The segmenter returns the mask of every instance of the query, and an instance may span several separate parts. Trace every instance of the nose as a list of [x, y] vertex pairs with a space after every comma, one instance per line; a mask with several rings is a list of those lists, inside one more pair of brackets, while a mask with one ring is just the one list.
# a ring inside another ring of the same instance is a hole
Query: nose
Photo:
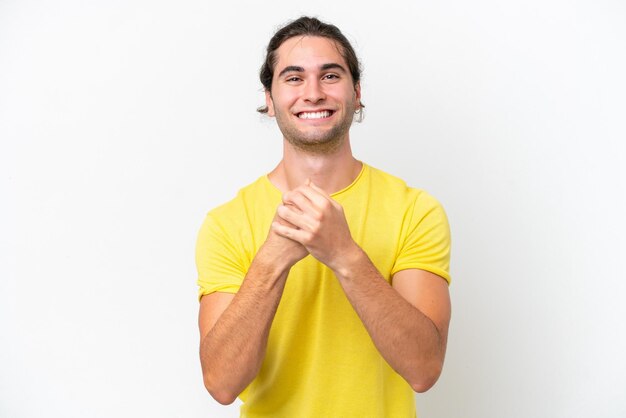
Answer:
[[307, 82], [305, 87], [304, 96], [304, 100], [311, 103], [317, 103], [324, 100], [326, 96], [321, 85], [320, 84], [319, 80], [312, 80]]

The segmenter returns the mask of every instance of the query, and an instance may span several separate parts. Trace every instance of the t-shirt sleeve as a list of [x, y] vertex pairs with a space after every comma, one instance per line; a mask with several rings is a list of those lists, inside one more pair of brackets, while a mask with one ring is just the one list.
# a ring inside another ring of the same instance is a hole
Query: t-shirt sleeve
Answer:
[[428, 271], [440, 276], [450, 283], [451, 278], [449, 272], [451, 241], [449, 223], [444, 209], [436, 199], [424, 192], [420, 192], [416, 198], [412, 212], [407, 218], [409, 223], [406, 235], [391, 273], [392, 275], [399, 271], [414, 268]]
[[196, 247], [196, 265], [198, 273], [197, 283], [199, 287], [198, 298], [214, 292], [236, 293], [240, 286], [246, 273], [246, 269], [242, 261], [241, 254], [232, 234], [228, 234], [210, 212], [206, 217], [199, 231]]

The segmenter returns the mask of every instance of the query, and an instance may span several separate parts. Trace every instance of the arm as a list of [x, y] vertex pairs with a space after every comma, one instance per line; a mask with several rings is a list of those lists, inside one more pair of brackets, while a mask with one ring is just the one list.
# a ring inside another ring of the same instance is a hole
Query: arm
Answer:
[[354, 254], [343, 267], [336, 272], [338, 278], [348, 298], [367, 330], [378, 350], [392, 368], [406, 380], [416, 392], [425, 392], [434, 385], [441, 373], [446, 349], [448, 326], [450, 318], [450, 302], [447, 281], [432, 273], [416, 269], [403, 270], [395, 274], [392, 280], [393, 287], [385, 280], [363, 251], [357, 247]]
[[450, 311], [450, 305], [447, 284], [442, 278], [423, 270], [411, 269], [398, 272], [393, 278], [393, 287], [388, 284], [360, 247], [353, 241], [341, 206], [313, 184], [308, 184], [284, 195], [285, 206], [279, 207], [278, 215], [298, 228], [275, 223], [271, 226], [277, 233], [301, 243], [315, 257], [334, 271], [352, 305], [362, 321], [378, 350], [392, 368], [406, 380], [414, 390], [421, 392], [428, 390], [436, 381], [441, 372], [445, 352]]
[[269, 331], [281, 297], [290, 267], [309, 253], [300, 244], [284, 238], [270, 231], [267, 239], [255, 257], [238, 291], [235, 295], [218, 292], [204, 296], [201, 300], [199, 316], [200, 340], [200, 356], [205, 386], [215, 400], [223, 404], [230, 404], [247, 386], [256, 376], [261, 366], [265, 353]]

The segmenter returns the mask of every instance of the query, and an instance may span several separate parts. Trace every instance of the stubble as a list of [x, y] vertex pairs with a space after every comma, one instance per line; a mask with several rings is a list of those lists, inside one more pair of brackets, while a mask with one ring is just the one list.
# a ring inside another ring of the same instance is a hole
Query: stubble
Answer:
[[[336, 124], [328, 130], [311, 131], [306, 133], [300, 131], [292, 124], [288, 121], [283, 120], [283, 116], [277, 112], [275, 116], [278, 125], [285, 139], [296, 148], [302, 151], [310, 154], [323, 155], [331, 154], [341, 147], [348, 137], [348, 133], [352, 123], [352, 114], [347, 114]], [[291, 117], [288, 114], [287, 118]]]

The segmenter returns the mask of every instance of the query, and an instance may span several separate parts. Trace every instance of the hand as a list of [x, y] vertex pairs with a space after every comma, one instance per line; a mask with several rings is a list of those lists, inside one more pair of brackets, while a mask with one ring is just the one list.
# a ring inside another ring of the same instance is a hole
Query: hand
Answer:
[[[309, 254], [306, 248], [299, 243], [276, 233], [273, 227], [271, 227], [265, 242], [261, 248], [260, 252], [271, 265], [281, 266], [281, 268], [288, 269]], [[296, 227], [276, 214], [272, 224], [276, 223], [291, 228], [296, 228]]]
[[279, 235], [297, 242], [304, 246], [308, 252], [321, 262], [335, 271], [340, 268], [341, 261], [345, 259], [348, 254], [353, 254], [358, 248], [351, 235], [342, 206], [316, 185], [309, 181], [307, 183], [283, 195], [283, 205], [279, 206], [277, 212], [281, 222], [274, 222], [271, 229]]

